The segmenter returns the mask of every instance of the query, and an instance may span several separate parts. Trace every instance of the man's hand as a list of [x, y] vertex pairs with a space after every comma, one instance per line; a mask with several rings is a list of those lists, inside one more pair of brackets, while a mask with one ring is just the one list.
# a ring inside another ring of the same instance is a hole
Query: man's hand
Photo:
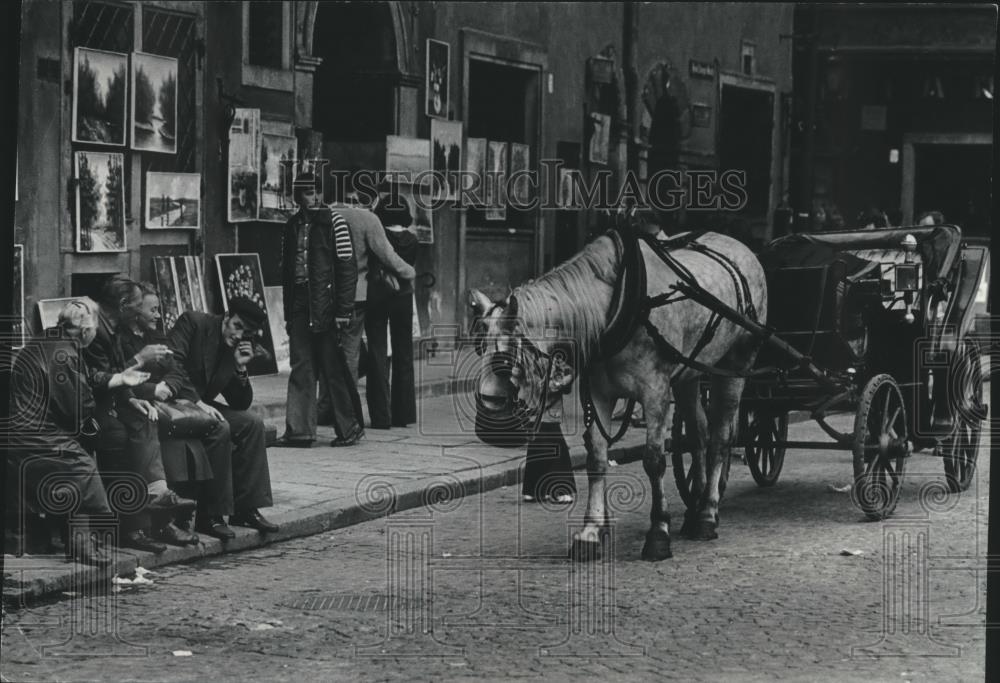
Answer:
[[172, 352], [166, 345], [158, 344], [152, 344], [146, 346], [134, 356], [139, 366], [144, 367], [148, 364], [159, 362], [170, 356]]
[[137, 367], [132, 367], [114, 375], [109, 382], [108, 387], [112, 389], [124, 386], [136, 386], [143, 383], [148, 380], [150, 376], [149, 372], [140, 371]]
[[157, 400], [166, 401], [172, 397], [173, 393], [169, 387], [167, 386], [165, 382], [161, 381], [156, 386], [154, 390], [154, 395]]
[[198, 401], [196, 405], [215, 419], [220, 422], [224, 422], [224, 418], [220, 411], [219, 411], [214, 407], [208, 404], [203, 401]]
[[253, 347], [250, 341], [241, 341], [236, 345], [234, 352], [234, 357], [238, 370], [243, 370], [253, 357]]
[[158, 420], [158, 413], [154, 406], [149, 402], [145, 400], [133, 397], [129, 399], [129, 404], [139, 412], [145, 414], [150, 421], [155, 422]]

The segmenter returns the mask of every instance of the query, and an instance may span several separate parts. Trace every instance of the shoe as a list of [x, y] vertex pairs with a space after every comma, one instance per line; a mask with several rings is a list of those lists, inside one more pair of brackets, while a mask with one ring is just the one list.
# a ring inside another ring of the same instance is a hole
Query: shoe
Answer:
[[293, 448], [312, 448], [314, 444], [314, 439], [294, 438], [289, 438], [286, 436], [282, 436], [274, 442], [274, 447]]
[[147, 504], [147, 509], [151, 512], [166, 512], [193, 511], [197, 506], [196, 501], [190, 499], [182, 498], [172, 490], [169, 490], [156, 496], [151, 496]]
[[549, 500], [555, 503], [568, 504], [574, 502], [574, 496], [570, 494], [558, 494], [560, 495], [550, 496]]
[[270, 522], [257, 510], [254, 509], [250, 511], [242, 514], [231, 515], [229, 520], [231, 525], [242, 526], [252, 528], [265, 533], [273, 533], [279, 531], [279, 526]]
[[70, 554], [71, 558], [81, 563], [101, 568], [107, 567], [112, 564], [113, 560], [91, 537], [82, 543], [74, 543]]
[[156, 539], [175, 546], [197, 545], [200, 541], [199, 537], [194, 533], [182, 529], [172, 523], [168, 523], [157, 531], [155, 535]]
[[122, 538], [121, 546], [137, 550], [151, 552], [158, 555], [163, 552], [168, 548], [165, 544], [155, 540], [146, 535], [144, 531], [140, 530], [136, 530], [128, 533]]
[[364, 429], [360, 425], [343, 437], [338, 437], [330, 442], [331, 447], [343, 447], [352, 446], [358, 443], [365, 435]]
[[197, 532], [211, 536], [223, 541], [233, 540], [236, 536], [235, 532], [225, 523], [223, 518], [220, 517], [208, 518], [204, 523], [199, 523], [196, 527]]

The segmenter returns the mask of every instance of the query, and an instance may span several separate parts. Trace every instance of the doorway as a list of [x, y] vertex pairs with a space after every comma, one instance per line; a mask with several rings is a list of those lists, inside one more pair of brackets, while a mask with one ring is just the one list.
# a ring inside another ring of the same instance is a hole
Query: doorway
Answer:
[[774, 93], [768, 90], [723, 83], [721, 98], [721, 111], [718, 138], [719, 171], [734, 170], [746, 171], [746, 184], [747, 204], [738, 214], [752, 220], [766, 220], [769, 211], [771, 186], [772, 146], [774, 111]]

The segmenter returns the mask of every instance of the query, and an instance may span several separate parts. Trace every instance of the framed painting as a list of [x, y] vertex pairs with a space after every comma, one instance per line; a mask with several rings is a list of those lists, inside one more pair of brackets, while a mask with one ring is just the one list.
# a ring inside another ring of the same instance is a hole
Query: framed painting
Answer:
[[467, 174], [465, 182], [467, 189], [475, 187], [478, 182], [478, 189], [471, 194], [471, 205], [480, 206], [485, 205], [485, 188], [484, 184], [486, 175], [487, 140], [483, 138], [467, 138], [465, 146], [465, 170]]
[[453, 201], [458, 200], [458, 191], [459, 173], [462, 167], [462, 146], [463, 126], [460, 122], [431, 119], [431, 150], [432, 169], [435, 173], [435, 181], [438, 197]]
[[268, 311], [269, 325], [274, 345], [276, 362], [279, 372], [290, 372], [290, 343], [285, 324], [283, 305], [283, 286], [265, 286], [265, 299]]
[[228, 172], [229, 195], [228, 199], [227, 220], [231, 223], [257, 221], [259, 217], [259, 203], [260, 175], [257, 170], [251, 167], [229, 167]]
[[163, 329], [166, 333], [174, 326], [181, 312], [176, 271], [173, 257], [153, 257], [153, 266], [155, 281], [160, 302]]
[[265, 133], [261, 135], [262, 142], [260, 167], [260, 192], [259, 221], [285, 223], [297, 209], [292, 195], [297, 149], [297, 139], [293, 136], [274, 135]]
[[507, 142], [489, 141], [487, 147], [487, 160], [486, 189], [485, 193], [486, 199], [485, 220], [506, 220], [505, 186], [507, 174], [507, 164], [508, 146]]
[[[223, 302], [223, 307], [228, 313], [227, 304], [228, 300], [236, 296], [244, 296], [255, 302], [267, 315], [268, 311], [259, 255], [255, 253], [237, 253], [233, 254], [219, 254], [215, 256], [219, 281]], [[248, 365], [248, 373], [253, 376], [277, 374], [278, 370], [272, 334], [268, 322], [258, 333], [254, 340], [255, 355]]]
[[196, 173], [176, 173], [146, 172], [145, 227], [149, 229], [200, 229], [200, 205], [201, 175]]
[[432, 117], [447, 119], [449, 110], [450, 44], [432, 39], [426, 39], [426, 62], [425, 66], [426, 80], [425, 86], [426, 98], [425, 115]]
[[124, 147], [126, 143], [128, 70], [128, 54], [77, 47], [74, 51], [72, 118], [72, 141], [76, 142]]
[[115, 152], [75, 152], [76, 202], [75, 210], [76, 248], [77, 252], [126, 252], [124, 173], [124, 154]]
[[511, 188], [512, 192], [510, 199], [517, 208], [526, 208], [530, 200], [531, 189], [527, 175], [530, 163], [530, 148], [528, 144], [510, 143], [510, 176], [513, 183]]
[[131, 90], [132, 112], [132, 149], [142, 151], [175, 154], [177, 150], [177, 89], [178, 61], [174, 58], [137, 52], [132, 54], [132, 79]]

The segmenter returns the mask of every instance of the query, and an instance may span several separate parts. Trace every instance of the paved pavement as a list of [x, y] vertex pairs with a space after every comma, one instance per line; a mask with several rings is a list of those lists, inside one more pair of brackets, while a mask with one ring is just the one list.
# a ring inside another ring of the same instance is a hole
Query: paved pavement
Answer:
[[[320, 428], [317, 448], [310, 449], [268, 448], [274, 507], [264, 510], [268, 518], [281, 525], [280, 532], [264, 536], [253, 530], [236, 528], [237, 538], [224, 544], [214, 538], [204, 538], [200, 546], [183, 548], [171, 547], [162, 555], [119, 549], [115, 565], [106, 574], [128, 575], [138, 566], [148, 568], [241, 550], [350, 525], [426, 504], [436, 496], [462, 496], [516, 483], [525, 450], [485, 446], [473, 433], [474, 404], [468, 391], [478, 358], [468, 351], [458, 352], [444, 350], [418, 364], [416, 371], [419, 390], [417, 425], [405, 429], [367, 430], [366, 438], [354, 448], [332, 448], [327, 445], [335, 436], [332, 428]], [[83, 582], [101, 579], [101, 572], [70, 563], [60, 556], [4, 557], [4, 599], [15, 604], [69, 590]], [[255, 407], [276, 434], [284, 431], [287, 374], [253, 378]], [[576, 467], [582, 466], [585, 458], [580, 422], [575, 407], [567, 416], [566, 429]], [[635, 446], [643, 441], [643, 431], [632, 429], [622, 446]]]
[[[986, 543], [990, 464], [987, 438], [973, 487], [961, 495], [944, 495], [941, 461], [922, 453], [910, 459], [897, 514], [883, 523], [867, 523], [839, 486], [851, 481], [850, 453], [792, 451], [774, 488], [757, 488], [745, 467], [735, 465], [722, 505], [719, 538], [710, 542], [673, 539], [674, 558], [653, 564], [639, 559], [648, 520], [650, 487], [639, 463], [614, 468], [609, 475], [612, 523], [602, 562], [574, 563], [565, 558], [570, 535], [582, 520], [583, 497], [574, 505], [523, 504], [515, 486], [463, 498], [434, 497], [434, 503], [387, 517], [242, 553], [156, 569], [144, 585], [119, 585], [120, 592], [88, 593], [76, 587], [61, 598], [8, 614], [3, 633], [0, 681], [53, 681], [140, 680], [152, 683], [199, 681], [437, 681], [509, 680], [746, 681], [959, 682], [984, 680]], [[810, 422], [792, 426], [792, 438], [820, 438], [820, 430]], [[676, 493], [668, 489], [667, 503], [677, 525], [683, 508]], [[850, 426], [847, 415], [833, 419], [837, 427]]]

